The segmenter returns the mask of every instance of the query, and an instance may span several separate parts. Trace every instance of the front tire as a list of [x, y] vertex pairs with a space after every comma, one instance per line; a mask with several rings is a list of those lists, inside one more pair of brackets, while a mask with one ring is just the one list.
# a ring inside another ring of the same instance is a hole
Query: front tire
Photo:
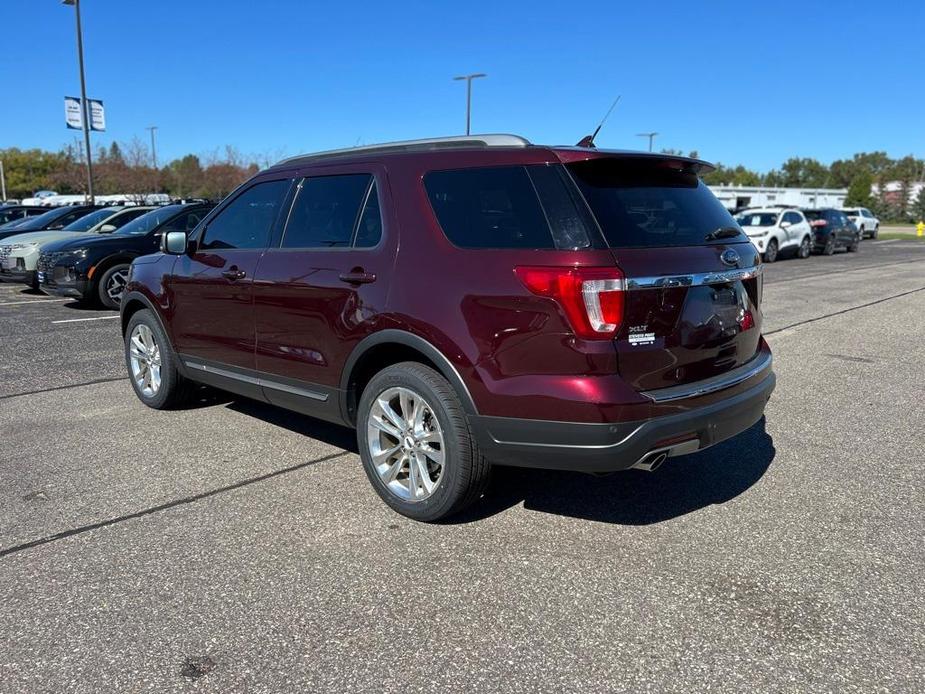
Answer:
[[374, 376], [363, 391], [358, 408], [357, 436], [360, 454], [366, 474], [377, 493], [393, 510], [412, 519], [431, 522], [457, 513], [481, 497], [490, 476], [490, 465], [481, 453], [470, 429], [459, 398], [450, 384], [432, 368], [413, 362], [404, 362], [386, 368]]
[[130, 265], [126, 263], [120, 263], [109, 268], [104, 272], [99, 281], [97, 290], [99, 301], [104, 307], [118, 311], [128, 278], [128, 273]]
[[778, 256], [778, 244], [776, 239], [771, 239], [769, 242], [764, 254], [764, 259], [766, 263], [771, 263], [775, 262]]
[[879, 225], [876, 225], [874, 229], [871, 236], [871, 239], [877, 239], [879, 230]]
[[124, 339], [125, 359], [130, 381], [137, 396], [146, 405], [155, 409], [168, 409], [180, 405], [187, 399], [188, 385], [177, 369], [177, 358], [172, 349], [168, 339], [155, 315], [148, 309], [142, 309], [132, 315], [126, 328]]

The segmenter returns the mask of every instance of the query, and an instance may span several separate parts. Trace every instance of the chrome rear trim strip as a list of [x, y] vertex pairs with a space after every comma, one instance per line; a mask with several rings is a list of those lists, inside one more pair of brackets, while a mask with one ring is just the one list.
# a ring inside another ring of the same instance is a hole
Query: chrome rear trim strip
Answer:
[[660, 403], [699, 396], [718, 391], [735, 385], [751, 378], [770, 368], [772, 363], [772, 355], [766, 352], [760, 354], [745, 364], [725, 374], [692, 383], [640, 392], [640, 394]]
[[639, 277], [630, 277], [625, 279], [625, 286], [626, 290], [660, 289], [730, 283], [754, 278], [761, 274], [762, 266], [758, 265], [753, 267], [705, 273], [698, 273], [683, 275], [670, 275]]

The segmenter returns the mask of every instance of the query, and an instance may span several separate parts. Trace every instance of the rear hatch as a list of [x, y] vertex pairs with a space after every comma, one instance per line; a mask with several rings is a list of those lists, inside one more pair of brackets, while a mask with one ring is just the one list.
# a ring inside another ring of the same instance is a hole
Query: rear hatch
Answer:
[[699, 178], [691, 164], [668, 158], [596, 158], [567, 165], [592, 211], [625, 278], [624, 318], [614, 338], [620, 374], [637, 390], [644, 391], [680, 385], [721, 375], [752, 360], [759, 348], [761, 282], [758, 253], [732, 217]]

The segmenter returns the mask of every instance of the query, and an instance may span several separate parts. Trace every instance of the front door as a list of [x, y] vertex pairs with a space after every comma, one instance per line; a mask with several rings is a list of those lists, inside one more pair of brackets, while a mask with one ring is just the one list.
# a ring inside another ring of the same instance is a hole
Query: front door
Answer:
[[244, 190], [222, 207], [199, 234], [194, 252], [178, 257], [168, 290], [172, 293], [174, 342], [181, 359], [188, 368], [226, 376], [233, 373], [241, 383], [253, 383], [255, 334], [253, 299], [253, 282], [261, 255], [265, 252], [273, 227], [276, 223], [291, 183], [289, 178], [259, 182]]
[[344, 364], [356, 344], [372, 331], [373, 323], [383, 311], [396, 239], [383, 231], [382, 201], [387, 199], [384, 174], [349, 170], [344, 174], [305, 177], [298, 186], [288, 220], [279, 240], [261, 259], [254, 285], [257, 342], [256, 362], [266, 398], [273, 403], [335, 421], [339, 418], [338, 388]]

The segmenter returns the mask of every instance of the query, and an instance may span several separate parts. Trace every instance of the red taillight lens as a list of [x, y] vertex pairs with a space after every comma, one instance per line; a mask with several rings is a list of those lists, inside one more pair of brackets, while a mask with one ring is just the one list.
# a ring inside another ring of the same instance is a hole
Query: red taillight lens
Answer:
[[524, 285], [535, 294], [555, 299], [562, 308], [570, 324], [578, 336], [587, 339], [601, 339], [613, 337], [623, 320], [624, 306], [624, 275], [618, 268], [578, 267], [517, 267], [514, 272]]
[[823, 227], [827, 226], [827, 220], [823, 220], [819, 219], [821, 220], [815, 220], [811, 222], [811, 227], [820, 228], [818, 227]]

